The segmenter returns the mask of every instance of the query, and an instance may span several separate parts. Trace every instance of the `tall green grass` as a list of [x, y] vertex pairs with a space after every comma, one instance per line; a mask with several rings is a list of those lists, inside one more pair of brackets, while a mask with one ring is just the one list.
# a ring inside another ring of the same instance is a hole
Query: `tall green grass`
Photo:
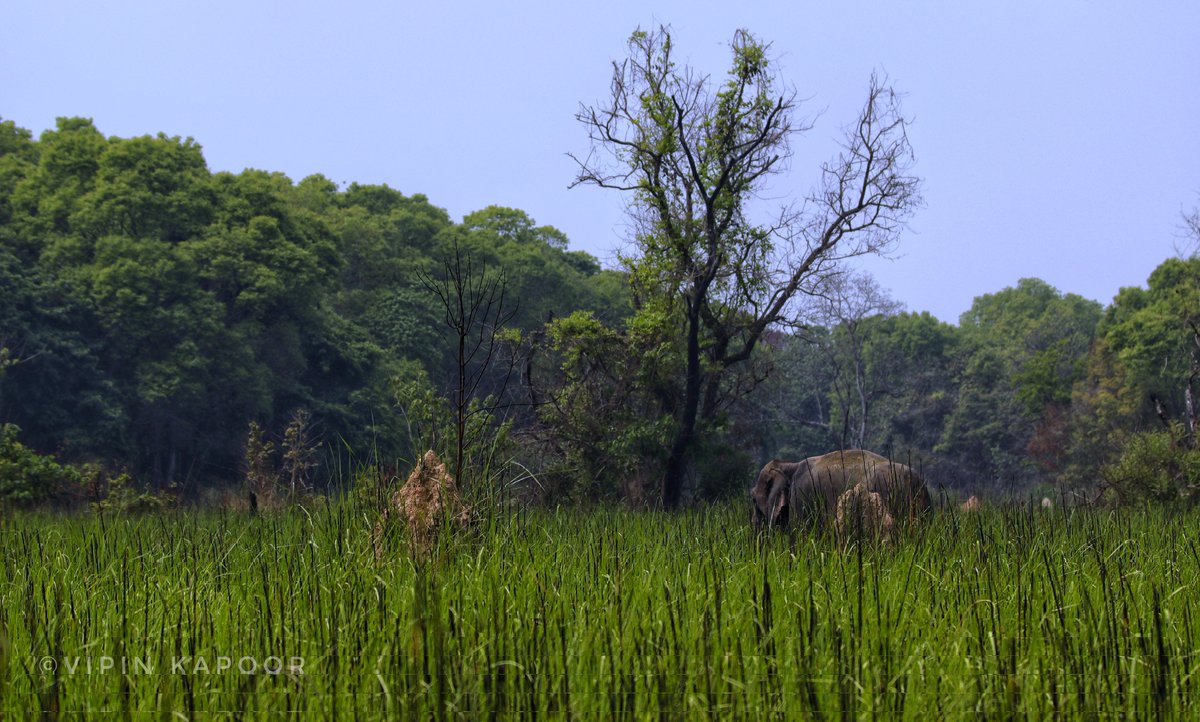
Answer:
[[[941, 512], [891, 545], [839, 548], [832, 538], [761, 536], [751, 530], [744, 507], [722, 507], [677, 514], [529, 510], [493, 519], [443, 542], [432, 560], [416, 565], [399, 545], [378, 565], [369, 540], [373, 517], [344, 502], [260, 517], [186, 511], [142, 517], [12, 515], [0, 521], [0, 715], [77, 717], [278, 719], [287, 711], [318, 719], [480, 719], [517, 716], [567, 719], [803, 719], [1020, 717], [1049, 718], [1182, 716], [1197, 703], [1197, 591], [1200, 575], [1196, 513], [993, 510], [971, 516]], [[251, 675], [235, 669], [245, 657], [259, 664]], [[235, 668], [217, 671], [224, 656]]]

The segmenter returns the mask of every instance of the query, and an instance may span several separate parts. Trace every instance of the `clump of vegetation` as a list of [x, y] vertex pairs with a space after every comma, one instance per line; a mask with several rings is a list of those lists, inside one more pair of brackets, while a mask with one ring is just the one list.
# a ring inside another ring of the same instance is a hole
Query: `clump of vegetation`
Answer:
[[855, 542], [888, 541], [893, 534], [894, 521], [880, 494], [871, 491], [861, 482], [838, 497], [836, 508], [835, 528], [838, 538], [844, 543]]
[[443, 525], [462, 527], [469, 523], [472, 515], [471, 510], [461, 499], [456, 481], [434, 451], [428, 450], [417, 464], [403, 486], [394, 493], [373, 529], [372, 542], [377, 561], [385, 555], [385, 541], [393, 520], [402, 525], [409, 550], [415, 559], [422, 560], [429, 558]]

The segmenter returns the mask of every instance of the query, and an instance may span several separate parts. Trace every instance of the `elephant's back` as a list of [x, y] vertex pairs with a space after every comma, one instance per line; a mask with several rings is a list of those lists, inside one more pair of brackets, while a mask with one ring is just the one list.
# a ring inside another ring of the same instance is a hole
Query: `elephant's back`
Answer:
[[809, 473], [821, 485], [845, 491], [862, 482], [868, 491], [882, 494], [884, 498], [896, 501], [904, 500], [912, 504], [928, 508], [930, 501], [929, 495], [922, 479], [908, 465], [892, 461], [871, 451], [860, 449], [848, 449], [807, 459]]
[[827, 453], [821, 456], [811, 457], [807, 460], [809, 474], [816, 478], [836, 478], [843, 479], [848, 488], [860, 482], [870, 483], [880, 470], [890, 467], [892, 463], [887, 459], [870, 451], [859, 449], [849, 449]]

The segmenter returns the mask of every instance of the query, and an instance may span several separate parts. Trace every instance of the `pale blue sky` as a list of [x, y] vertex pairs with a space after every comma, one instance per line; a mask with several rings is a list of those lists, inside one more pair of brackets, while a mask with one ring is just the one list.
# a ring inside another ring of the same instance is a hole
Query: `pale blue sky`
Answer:
[[741, 26], [772, 42], [787, 79], [821, 116], [772, 193], [801, 196], [810, 188], [842, 125], [854, 119], [872, 69], [884, 70], [903, 93], [926, 199], [892, 261], [863, 264], [906, 306], [954, 322], [976, 295], [998, 290], [1030, 275], [1107, 304], [1120, 286], [1143, 284], [1150, 270], [1175, 251], [1181, 212], [1200, 205], [1200, 3], [1194, 1], [1052, 0], [989, 2], [765, 2], [744, 4], [691, 2], [520, 3], [402, 2], [63, 2], [59, 0], [9, 0], [0, 29], [0, 116], [39, 133], [61, 115], [91, 116], [104, 134], [123, 136], [162, 132], [196, 138], [214, 170], [281, 170], [296, 180], [318, 171], [338, 182], [386, 183], [406, 193], [424, 193], [456, 218], [492, 203], [517, 207], [569, 234], [572, 244], [608, 260], [624, 240], [622, 205], [616, 195], [593, 188], [566, 189], [575, 168], [565, 153], [586, 151], [585, 131], [572, 119], [580, 101], [598, 101], [608, 89], [611, 60], [621, 57], [628, 34], [638, 26], [671, 23], [681, 59], [717, 76], [726, 67], [728, 39]]

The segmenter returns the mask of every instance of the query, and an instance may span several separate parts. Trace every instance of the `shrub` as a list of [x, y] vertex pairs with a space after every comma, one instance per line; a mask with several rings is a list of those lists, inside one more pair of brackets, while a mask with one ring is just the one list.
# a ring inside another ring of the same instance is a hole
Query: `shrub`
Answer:
[[79, 471], [72, 466], [60, 464], [54, 457], [39, 454], [17, 441], [20, 428], [12, 424], [2, 424], [0, 428], [0, 500], [20, 504], [33, 504], [71, 496], [83, 486], [83, 480]]
[[1165, 430], [1132, 434], [1120, 455], [1114, 462], [1101, 467], [1101, 476], [1110, 495], [1118, 502], [1139, 502], [1148, 501], [1169, 502], [1181, 500], [1194, 501], [1200, 488], [1200, 450], [1177, 440], [1183, 437], [1177, 427], [1169, 431]]
[[96, 467], [89, 471], [104, 481], [94, 485], [105, 489], [103, 496], [95, 500], [92, 505], [97, 512], [137, 514], [157, 512], [173, 506], [176, 501], [170, 490], [154, 492], [139, 487], [127, 473], [120, 473], [114, 476], [106, 475]]

